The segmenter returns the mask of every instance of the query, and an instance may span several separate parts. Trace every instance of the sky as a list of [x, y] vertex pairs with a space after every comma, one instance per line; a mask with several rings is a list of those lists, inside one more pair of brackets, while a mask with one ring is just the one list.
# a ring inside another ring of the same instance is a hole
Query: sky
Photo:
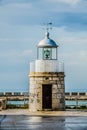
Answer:
[[14, 92], [28, 91], [29, 89], [29, 64], [36, 59], [36, 46], [44, 37], [45, 30], [43, 28], [45, 27], [44, 24], [49, 22], [53, 22], [53, 27], [51, 31], [50, 32], [50, 38], [54, 40], [59, 45], [58, 52], [58, 56], [59, 62], [64, 62], [65, 76], [65, 90], [68, 91], [83, 91], [83, 92], [87, 91], [87, 0], [0, 0], [0, 91], [16, 91]]

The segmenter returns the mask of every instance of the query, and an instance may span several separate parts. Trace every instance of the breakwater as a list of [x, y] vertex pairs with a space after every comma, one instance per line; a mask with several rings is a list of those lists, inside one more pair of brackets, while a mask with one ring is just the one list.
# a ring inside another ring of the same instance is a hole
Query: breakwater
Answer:
[[[12, 104], [17, 106], [21, 106], [27, 104], [29, 104], [29, 92], [0, 92], [0, 98], [2, 99], [6, 99], [7, 103], [8, 106], [9, 104], [12, 105]], [[65, 96], [66, 106], [69, 107], [73, 107], [86, 106], [87, 108], [87, 92], [65, 92]]]

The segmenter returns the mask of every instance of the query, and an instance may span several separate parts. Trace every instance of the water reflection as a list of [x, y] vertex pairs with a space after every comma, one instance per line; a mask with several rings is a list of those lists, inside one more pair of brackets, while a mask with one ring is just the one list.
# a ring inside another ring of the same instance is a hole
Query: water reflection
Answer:
[[0, 130], [4, 130], [8, 129], [9, 130], [87, 130], [87, 117], [67, 117], [63, 116], [65, 117], [53, 116], [55, 117], [51, 116], [37, 116], [21, 115], [10, 115], [4, 116], [5, 115], [1, 116], [0, 117]]
[[65, 125], [65, 118], [59, 117], [61, 118], [55, 117], [44, 116], [40, 117], [29, 117], [28, 120], [29, 118], [28, 123], [29, 125], [27, 127], [28, 129], [35, 130], [52, 130], [50, 129], [55, 130], [61, 130], [61, 126], [62, 128], [62, 130], [66, 130]]
[[42, 122], [42, 117], [29, 117], [29, 122]]

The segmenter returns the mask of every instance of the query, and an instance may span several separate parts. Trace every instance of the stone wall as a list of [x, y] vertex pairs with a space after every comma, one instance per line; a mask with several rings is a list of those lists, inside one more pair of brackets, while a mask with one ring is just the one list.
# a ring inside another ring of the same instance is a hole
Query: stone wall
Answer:
[[43, 110], [42, 105], [42, 85], [45, 84], [52, 84], [52, 109], [50, 110], [65, 110], [65, 91], [64, 76], [65, 76], [63, 72], [58, 72], [60, 73], [56, 72], [57, 73], [51, 72], [45, 72], [47, 73], [43, 72], [42, 73], [40, 72], [33, 72], [35, 73], [30, 73], [30, 89], [29, 93], [30, 91], [29, 96], [30, 94], [29, 101], [29, 110], [32, 111], [37, 111], [41, 110], [41, 111]]
[[6, 109], [6, 98], [1, 99], [0, 97], [0, 110]]

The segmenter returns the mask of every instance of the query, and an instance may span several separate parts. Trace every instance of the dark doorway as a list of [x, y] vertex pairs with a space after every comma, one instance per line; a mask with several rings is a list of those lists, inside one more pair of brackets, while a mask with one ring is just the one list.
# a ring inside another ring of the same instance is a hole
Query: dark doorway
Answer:
[[51, 109], [52, 107], [52, 85], [50, 84], [46, 84], [42, 85], [42, 108], [45, 109]]

